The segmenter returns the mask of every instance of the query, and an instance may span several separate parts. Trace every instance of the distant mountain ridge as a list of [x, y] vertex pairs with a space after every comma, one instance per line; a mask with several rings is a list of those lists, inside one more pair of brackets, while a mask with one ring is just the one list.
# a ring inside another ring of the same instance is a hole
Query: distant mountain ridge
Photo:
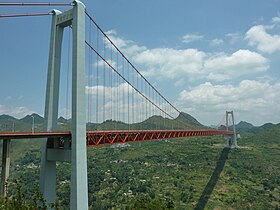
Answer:
[[[144, 129], [142, 130], [149, 129], [197, 129], [206, 128], [202, 124], [198, 122], [195, 118], [188, 114], [183, 112], [181, 112], [176, 119], [165, 118], [161, 116], [154, 115], [145, 120], [144, 121], [130, 124], [123, 122], [112, 120], [107, 120], [104, 122], [96, 124], [91, 122], [87, 123], [87, 130], [106, 129], [104, 130], [113, 129], [122, 129], [120, 130], [127, 129]], [[44, 118], [37, 114], [33, 113], [24, 117], [20, 119], [15, 118], [8, 115], [0, 115], [0, 131], [30, 131], [34, 120], [34, 124], [36, 125], [36, 131], [42, 131], [43, 129]], [[62, 117], [58, 117], [58, 130], [66, 130], [70, 128], [71, 119], [66, 119]]]
[[200, 126], [204, 127], [204, 125], [203, 125], [195, 119], [195, 118], [188, 114], [183, 112], [180, 112], [179, 116], [176, 119], [181, 121], [185, 123], [193, 126], [197, 126], [200, 127]]
[[237, 124], [236, 125], [236, 130], [239, 132], [245, 132], [252, 133], [256, 134], [264, 131], [267, 131], [276, 126], [280, 125], [280, 124], [266, 123], [260, 126], [255, 126], [250, 123], [249, 123], [245, 121], [241, 121]]
[[2, 115], [0, 115], [0, 121], [6, 121], [13, 120], [17, 120], [17, 119], [11, 116], [4, 114]]
[[30, 115], [27, 115], [23, 118], [20, 119], [20, 121], [27, 123], [33, 123], [33, 119], [34, 117], [34, 122], [37, 122], [35, 123], [40, 124], [44, 122], [44, 118], [37, 114], [34, 113]]
[[[122, 130], [127, 129], [135, 130], [140, 129], [197, 129], [207, 128], [189, 114], [182, 112], [175, 119], [179, 121], [177, 121], [167, 118], [160, 116], [154, 115], [143, 121], [138, 123], [128, 124], [124, 122], [112, 120], [107, 120], [104, 122], [96, 124], [97, 123], [87, 123], [87, 130], [94, 130], [99, 129], [99, 130], [118, 129]], [[31, 131], [32, 127], [33, 119], [34, 117], [35, 131], [43, 131], [44, 118], [35, 113], [24, 117], [20, 119], [4, 114], [0, 116], [0, 131]], [[245, 121], [240, 121], [236, 126], [237, 131], [242, 131], [256, 133], [272, 128], [275, 125], [271, 123], [266, 123], [261, 126], [255, 126]], [[66, 119], [62, 117], [58, 117], [58, 130], [69, 130], [71, 122], [71, 119]], [[180, 123], [177, 122], [180, 121]]]
[[240, 121], [236, 126], [237, 129], [251, 129], [255, 127], [255, 126], [252, 125], [252, 124], [245, 121]]

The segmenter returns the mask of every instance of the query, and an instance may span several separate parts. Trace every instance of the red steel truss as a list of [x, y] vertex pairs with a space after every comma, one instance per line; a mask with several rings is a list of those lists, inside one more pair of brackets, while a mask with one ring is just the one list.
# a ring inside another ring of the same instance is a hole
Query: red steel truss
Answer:
[[[86, 143], [88, 147], [96, 146], [100, 145], [109, 144], [113, 144], [131, 142], [140, 141], [159, 140], [177, 138], [181, 138], [197, 136], [202, 136], [225, 135], [232, 135], [233, 133], [232, 131], [216, 130], [114, 130], [112, 131], [88, 131], [86, 135]], [[71, 138], [71, 132], [0, 132], [0, 139], [15, 139], [38, 138]]]
[[107, 144], [113, 144], [131, 142], [139, 141], [158, 140], [168, 139], [175, 138], [181, 138], [197, 136], [202, 136], [225, 135], [231, 135], [234, 133], [230, 131], [214, 130], [135, 130], [119, 131], [93, 131], [87, 132], [87, 146], [95, 146]]

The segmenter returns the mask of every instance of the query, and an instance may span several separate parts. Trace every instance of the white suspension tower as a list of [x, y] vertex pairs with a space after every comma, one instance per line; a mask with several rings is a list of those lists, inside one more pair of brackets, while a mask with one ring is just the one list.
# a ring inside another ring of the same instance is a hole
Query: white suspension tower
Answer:
[[230, 116], [232, 120], [233, 134], [231, 135], [229, 135], [228, 144], [227, 146], [230, 147], [237, 147], [237, 140], [236, 131], [234, 118], [233, 111], [226, 111], [226, 129], [228, 132], [229, 128], [229, 121], [230, 117], [229, 119]]
[[73, 39], [72, 40], [72, 116], [71, 139], [65, 140], [63, 148], [59, 144], [59, 139], [46, 139], [43, 144], [42, 149], [42, 153], [40, 177], [40, 187], [47, 204], [54, 203], [56, 199], [56, 161], [65, 161], [71, 164], [70, 204], [70, 209], [88, 210], [88, 193], [87, 170], [86, 131], [85, 94], [85, 5], [81, 2], [77, 0], [73, 2], [73, 8], [65, 12], [61, 12], [57, 10], [53, 10], [50, 44], [46, 93], [45, 106], [45, 129], [48, 131], [57, 131], [58, 108], [59, 100], [60, 67], [61, 63], [61, 50], [63, 35], [63, 31], [65, 27], [72, 26]]

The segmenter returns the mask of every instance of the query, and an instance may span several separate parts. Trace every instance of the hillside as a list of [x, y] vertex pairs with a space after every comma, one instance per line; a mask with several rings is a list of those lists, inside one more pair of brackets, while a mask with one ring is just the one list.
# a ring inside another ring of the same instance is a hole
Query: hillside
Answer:
[[195, 119], [195, 118], [188, 114], [187, 113], [181, 112], [177, 118], [176, 119], [185, 123], [191, 126], [196, 127], [202, 127], [204, 126]]
[[[203, 125], [201, 124], [194, 118], [191, 115], [181, 112], [177, 118], [173, 120], [168, 118], [164, 118], [161, 116], [152, 116], [142, 122], [137, 123], [129, 124], [123, 122], [111, 120], [107, 120], [104, 122], [98, 124], [94, 123], [87, 123], [87, 130], [96, 130], [97, 127], [99, 131], [100, 130], [107, 130], [112, 129], [127, 130], [132, 129], [130, 130], [136, 129], [134, 130], [141, 129], [145, 130], [158, 129], [196, 129], [203, 128]], [[0, 131], [31, 131], [34, 117], [35, 131], [42, 131], [43, 129], [44, 118], [34, 113], [32, 115], [28, 115], [21, 119], [17, 119], [8, 115], [0, 115]], [[58, 130], [68, 130], [71, 126], [71, 119], [66, 119], [61, 116], [58, 120]]]
[[250, 123], [244, 121], [241, 121], [236, 125], [236, 129], [251, 129], [255, 127], [256, 126], [254, 126]]
[[36, 122], [36, 124], [40, 124], [44, 123], [44, 118], [37, 114], [33, 113], [32, 115], [28, 115], [18, 121], [31, 124], [33, 123], [33, 119], [34, 117], [34, 122]]
[[[280, 203], [280, 124], [270, 126], [266, 129], [261, 129], [256, 133], [243, 132], [239, 145], [248, 147], [248, 149], [228, 149], [212, 145], [225, 142], [224, 137], [197, 137], [171, 140], [133, 143], [123, 147], [113, 146], [108, 146], [88, 148], [88, 169], [90, 209], [148, 209], [253, 209], [279, 209]], [[12, 141], [12, 151], [11, 156], [12, 160], [9, 190], [11, 196], [16, 190], [12, 180], [16, 179], [20, 180], [25, 196], [30, 199], [38, 185], [40, 157], [40, 142], [33, 140]], [[70, 164], [58, 163], [58, 202], [61, 209], [68, 209], [69, 203]], [[163, 119], [156, 117], [153, 121]]]

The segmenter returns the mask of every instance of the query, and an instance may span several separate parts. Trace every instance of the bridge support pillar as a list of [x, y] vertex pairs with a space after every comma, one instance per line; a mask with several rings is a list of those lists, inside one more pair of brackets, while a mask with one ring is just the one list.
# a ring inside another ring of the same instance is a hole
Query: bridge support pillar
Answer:
[[81, 3], [77, 3], [73, 12], [72, 28], [73, 32], [73, 36], [72, 79], [72, 126], [71, 130], [72, 134], [72, 143], [71, 147], [72, 151], [71, 156], [71, 184], [70, 207], [72, 209], [88, 209], [88, 194], [87, 171], [87, 159], [86, 136], [86, 116], [85, 109], [86, 111], [85, 100], [86, 100], [85, 93], [85, 6]]
[[7, 180], [9, 176], [10, 160], [10, 143], [11, 139], [5, 139], [3, 140], [2, 157], [2, 168], [1, 179], [1, 183], [0, 190], [1, 196], [5, 197], [6, 196], [7, 188]]
[[[57, 129], [58, 108], [59, 98], [60, 67], [61, 57], [61, 49], [63, 32], [63, 28], [57, 26], [57, 16], [62, 12], [55, 10], [53, 10], [52, 28], [51, 31], [50, 46], [48, 66], [47, 83], [45, 105], [45, 112], [44, 116], [45, 120], [45, 129], [48, 131], [56, 131]], [[42, 155], [41, 159], [40, 182], [40, 188], [45, 200], [47, 204], [55, 202], [56, 196], [56, 160], [48, 160], [47, 157], [48, 148], [50, 144], [53, 144], [54, 139], [46, 139], [43, 143], [41, 151]]]
[[227, 146], [230, 147], [237, 147], [237, 142], [236, 131], [234, 118], [233, 111], [226, 111], [226, 128], [228, 132], [229, 128], [229, 121], [230, 117], [229, 119], [230, 116], [232, 120], [232, 124], [233, 134], [231, 135], [229, 135]]
[[[40, 179], [40, 188], [48, 204], [55, 202], [56, 192], [56, 161], [66, 161], [71, 163], [70, 205], [71, 210], [81, 209], [85, 210], [88, 209], [88, 196], [87, 173], [87, 160], [86, 139], [85, 86], [84, 79], [85, 81], [85, 5], [77, 0], [73, 2], [73, 9], [62, 13], [54, 10], [52, 25], [48, 71], [45, 112], [46, 128], [47, 131], [55, 131], [57, 128], [59, 93], [60, 70], [61, 58], [61, 47], [64, 27], [72, 26], [73, 39], [72, 52], [72, 113], [71, 142], [71, 148], [67, 147], [59, 148], [59, 140], [55, 139], [47, 139], [42, 146], [42, 153]], [[59, 152], [64, 154], [55, 154]]]

